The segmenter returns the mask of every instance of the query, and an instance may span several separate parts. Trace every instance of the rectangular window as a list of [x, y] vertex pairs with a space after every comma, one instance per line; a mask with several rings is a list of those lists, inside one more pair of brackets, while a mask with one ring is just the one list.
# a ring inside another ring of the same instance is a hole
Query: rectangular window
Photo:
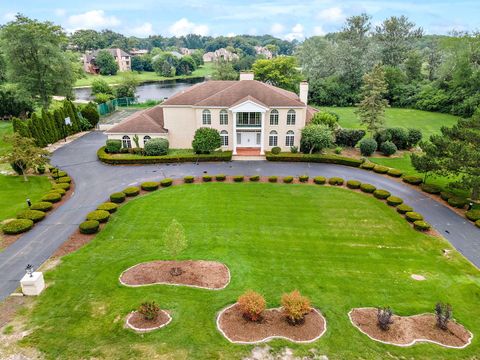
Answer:
[[222, 146], [228, 146], [228, 135], [222, 135], [221, 138], [222, 142]]
[[242, 133], [237, 133], [237, 144], [239, 144], [240, 146], [241, 142], [241, 137], [242, 139], [241, 134]]
[[277, 135], [270, 135], [269, 138], [269, 146], [274, 147], [278, 145], [278, 139]]
[[257, 132], [256, 135], [256, 145], [260, 145], [261, 143], [261, 133]]
[[244, 126], [257, 126], [261, 125], [261, 113], [255, 112], [240, 112], [242, 113], [237, 113], [237, 125]]
[[294, 146], [294, 136], [292, 135], [287, 135], [286, 138], [286, 146], [289, 147]]

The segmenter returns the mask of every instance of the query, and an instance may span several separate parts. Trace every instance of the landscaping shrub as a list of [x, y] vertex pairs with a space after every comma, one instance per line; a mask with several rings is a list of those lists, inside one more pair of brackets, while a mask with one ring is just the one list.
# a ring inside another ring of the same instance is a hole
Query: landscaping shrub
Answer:
[[416, 212], [406, 212], [405, 215], [406, 219], [410, 222], [420, 221], [423, 220], [423, 216], [420, 214]]
[[121, 140], [107, 140], [105, 149], [107, 153], [111, 154], [115, 154], [120, 152], [122, 145]]
[[390, 168], [387, 172], [387, 175], [394, 177], [400, 178], [403, 174], [403, 172], [399, 170]]
[[256, 182], [260, 180], [260, 176], [258, 175], [252, 175], [254, 176], [250, 176], [249, 179], [251, 182]]
[[448, 199], [448, 204], [449, 204], [454, 207], [462, 209], [465, 207], [468, 202], [466, 199], [459, 197], [458, 197], [455, 196]]
[[315, 184], [322, 185], [326, 183], [327, 179], [325, 177], [321, 176], [315, 176], [313, 180]]
[[236, 182], [243, 182], [244, 180], [244, 176], [242, 175], [236, 175], [233, 177], [233, 181]]
[[269, 182], [272, 183], [276, 183], [278, 181], [278, 177], [276, 176], [270, 176], [268, 179]]
[[68, 174], [64, 171], [60, 171], [62, 170], [55, 169], [52, 174], [52, 178], [54, 179], [58, 179], [59, 178], [68, 176]]
[[237, 301], [242, 311], [245, 318], [251, 321], [257, 321], [261, 320], [263, 311], [265, 310], [266, 303], [264, 298], [262, 295], [250, 290], [239, 297]]
[[168, 187], [172, 185], [173, 181], [171, 178], [166, 178], [160, 181], [160, 185], [163, 187]]
[[45, 195], [41, 198], [41, 201], [53, 203], [59, 202], [61, 199], [61, 195], [58, 193], [51, 192]]
[[301, 295], [298, 290], [294, 290], [292, 293], [283, 294], [281, 299], [282, 309], [289, 323], [293, 325], [299, 324], [303, 322], [304, 318], [311, 310], [310, 300], [308, 298]]
[[160, 309], [154, 301], [150, 301], [152, 302], [145, 302], [140, 305], [137, 311], [143, 316], [145, 320], [152, 321], [156, 320], [160, 312]]
[[70, 188], [70, 184], [68, 183], [57, 183], [52, 186], [52, 189], [56, 189], [60, 188], [66, 190], [67, 192]]
[[418, 220], [413, 223], [416, 230], [423, 231], [427, 231], [432, 227], [428, 223], [422, 220]]
[[423, 179], [419, 177], [415, 176], [405, 176], [402, 178], [403, 182], [413, 185], [420, 185], [423, 181]]
[[441, 190], [441, 188], [435, 185], [426, 184], [422, 184], [421, 187], [422, 191], [427, 192], [425, 193], [436, 194], [440, 194]]
[[404, 204], [398, 205], [396, 209], [398, 213], [402, 214], [406, 214], [408, 212], [413, 212], [413, 208], [411, 206]]
[[128, 187], [122, 191], [127, 197], [133, 197], [139, 195], [140, 191], [140, 188], [135, 186], [130, 186], [132, 187]]
[[219, 174], [215, 175], [215, 177], [216, 181], [225, 181], [226, 179], [226, 175], [224, 174]]
[[194, 181], [194, 176], [185, 176], [184, 179], [184, 183], [193, 183]]
[[475, 224], [479, 229], [480, 227], [480, 220], [477, 220], [475, 223]]
[[60, 188], [57, 188], [53, 189], [49, 192], [53, 193], [57, 193], [61, 195], [63, 198], [63, 194], [64, 195], [66, 194], [66, 190]]
[[200, 154], [208, 154], [217, 149], [221, 147], [221, 139], [220, 134], [217, 129], [205, 127], [201, 127], [196, 130], [192, 143], [192, 147], [195, 153]]
[[274, 147], [271, 149], [271, 153], [277, 155], [281, 153], [281, 148], [279, 147]]
[[391, 193], [385, 190], [378, 189], [373, 192], [374, 197], [376, 197], [378, 199], [386, 199], [391, 196]]
[[338, 155], [342, 153], [343, 149], [342, 147], [336, 147], [334, 150], [335, 154], [339, 154]]
[[[121, 203], [125, 201], [126, 195], [122, 192], [118, 192], [110, 195], [110, 201], [114, 203]], [[143, 185], [142, 188], [143, 190]], [[144, 190], [146, 190], [145, 188]], [[158, 186], [157, 187], [158, 189]]]
[[360, 190], [363, 192], [368, 193], [374, 193], [376, 191], [376, 187], [370, 184], [364, 183], [363, 182], [360, 186]]
[[51, 202], [36, 202], [38, 203], [34, 203], [30, 206], [30, 210], [37, 210], [45, 212], [50, 210], [54, 207], [53, 206]]
[[144, 149], [145, 155], [150, 156], [160, 156], [167, 155], [169, 148], [169, 143], [167, 139], [163, 138], [154, 138], [150, 140], [145, 144]]
[[365, 136], [365, 131], [363, 130], [349, 129], [340, 129], [335, 132], [335, 143], [338, 145], [348, 147], [355, 147], [358, 142]]
[[158, 189], [159, 187], [159, 182], [149, 181], [151, 182], [145, 182], [141, 184], [141, 188], [146, 191], [153, 191]]
[[440, 196], [444, 201], [448, 201], [448, 199], [455, 196], [455, 195], [449, 192], [442, 191], [440, 194]]
[[421, 130], [412, 128], [411, 127], [408, 131], [407, 147], [410, 148], [415, 146], [421, 141], [423, 136]]
[[283, 177], [283, 179], [282, 179], [284, 183], [292, 183], [294, 179], [293, 176], [285, 176], [287, 177]]
[[45, 166], [43, 165], [39, 165], [36, 170], [37, 170], [37, 173], [40, 174], [44, 174], [46, 169], [45, 170]]
[[393, 142], [387, 141], [380, 145], [380, 149], [383, 154], [387, 156], [390, 156], [396, 153], [398, 149], [397, 148], [397, 147]]
[[298, 153], [298, 151], [299, 151], [297, 146], [291, 146], [290, 149], [291, 153], [294, 154]]
[[468, 219], [474, 222], [477, 222], [475, 221], [480, 220], [480, 210], [470, 210], [466, 212], [465, 215]]
[[361, 168], [367, 170], [373, 170], [376, 165], [375, 163], [369, 162], [367, 161], [360, 165]]
[[402, 204], [403, 203], [403, 199], [400, 198], [395, 196], [389, 196], [386, 200], [388, 205], [395, 207]]
[[86, 219], [89, 220], [95, 220], [101, 223], [107, 222], [110, 216], [110, 212], [103, 210], [94, 210], [87, 215]]
[[360, 141], [359, 145], [361, 153], [364, 156], [371, 156], [377, 149], [378, 144], [377, 143], [374, 139], [369, 138], [365, 138]]
[[393, 323], [392, 318], [393, 313], [391, 309], [388, 307], [384, 307], [386, 308], [378, 308], [377, 311], [377, 323], [379, 327], [381, 330], [385, 331], [389, 330], [390, 325]]
[[374, 172], [381, 174], [386, 174], [389, 170], [389, 168], [385, 166], [379, 165], [375, 165], [373, 169]]
[[308, 182], [309, 178], [309, 176], [307, 175], [303, 175], [299, 176], [299, 181], [303, 183]]
[[361, 182], [356, 180], [348, 180], [346, 184], [348, 188], [353, 189], [359, 189], [361, 185]]
[[272, 154], [271, 152], [267, 152], [266, 157], [267, 161], [275, 161], [298, 162], [328, 163], [335, 164], [355, 167], [359, 167], [362, 163], [362, 160], [331, 154], [319, 154], [285, 153], [281, 153], [277, 155]]
[[28, 231], [33, 227], [34, 223], [32, 220], [28, 219], [16, 219], [11, 221], [4, 225], [3, 224], [2, 230], [4, 234], [10, 235], [14, 235], [22, 233]]
[[80, 233], [85, 234], [93, 234], [97, 232], [99, 228], [100, 223], [96, 220], [88, 220], [83, 222], [79, 225], [79, 229]]
[[71, 178], [68, 176], [63, 176], [65, 177], [61, 177], [57, 180], [55, 181], [58, 183], [71, 183]]
[[448, 323], [450, 320], [452, 316], [452, 310], [451, 305], [447, 304], [439, 303], [437, 303], [435, 307], [436, 323], [439, 328], [445, 331], [448, 330]]
[[339, 186], [343, 185], [344, 181], [344, 179], [339, 177], [333, 177], [329, 179], [328, 182], [331, 185]]
[[27, 219], [31, 220], [35, 223], [40, 221], [44, 219], [46, 215], [45, 212], [38, 210], [25, 210], [16, 215], [18, 219]]
[[107, 211], [110, 213], [114, 213], [118, 209], [118, 205], [112, 202], [106, 202], [102, 204], [100, 204], [97, 208], [97, 210], [102, 210]]

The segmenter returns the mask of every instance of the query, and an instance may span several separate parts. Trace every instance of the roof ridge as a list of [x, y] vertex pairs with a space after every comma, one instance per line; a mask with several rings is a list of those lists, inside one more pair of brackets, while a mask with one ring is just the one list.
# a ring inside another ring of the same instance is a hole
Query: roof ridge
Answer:
[[234, 81], [222, 80], [222, 82], [227, 82], [231, 83], [231, 84], [220, 91], [213, 94], [208, 97], [202, 99], [198, 101], [194, 104], [192, 105], [194, 106], [200, 103], [201, 102], [206, 101], [211, 98], [211, 97], [216, 96], [220, 94], [228, 89], [229, 89], [234, 86], [236, 86], [239, 82]]
[[261, 106], [269, 108], [268, 107], [268, 105], [267, 105], [255, 97], [249, 94], [249, 95], [246, 96], [242, 98], [230, 106], [231, 107], [233, 107], [242, 103], [249, 100], [254, 102]]
[[[254, 80], [266, 87], [275, 91], [276, 93], [285, 98], [296, 101], [304, 105], [304, 106], [308, 106], [302, 102], [298, 99], [294, 99], [287, 96], [281, 91], [280, 90], [279, 92], [280, 88], [277, 87], [273, 85], [268, 84], [255, 80]], [[281, 89], [282, 90], [290, 92], [290, 91], [283, 89]], [[290, 93], [297, 95], [295, 96], [299, 96], [293, 92]]]
[[190, 92], [203, 84], [204, 84], [208, 83], [205, 81], [204, 82], [200, 82], [189, 87], [184, 90], [181, 91], [176, 93], [172, 96], [168, 98], [164, 101], [166, 102], [179, 96]]

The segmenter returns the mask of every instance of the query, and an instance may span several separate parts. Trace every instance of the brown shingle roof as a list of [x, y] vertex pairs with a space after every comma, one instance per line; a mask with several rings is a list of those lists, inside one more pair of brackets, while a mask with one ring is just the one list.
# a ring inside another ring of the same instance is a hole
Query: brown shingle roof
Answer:
[[106, 133], [169, 133], [164, 127], [163, 108], [160, 106], [155, 106], [155, 107], [134, 113], [122, 121], [118, 124], [106, 131]]
[[306, 124], [308, 124], [311, 120], [314, 114], [318, 112], [318, 109], [316, 109], [310, 106], [307, 106], [306, 117]]

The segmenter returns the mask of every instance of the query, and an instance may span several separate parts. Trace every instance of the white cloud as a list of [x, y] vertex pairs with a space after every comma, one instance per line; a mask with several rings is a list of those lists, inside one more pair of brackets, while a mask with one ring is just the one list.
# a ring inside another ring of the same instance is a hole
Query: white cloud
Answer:
[[296, 40], [303, 40], [305, 37], [304, 33], [304, 29], [303, 25], [299, 24], [296, 24], [296, 25], [292, 27], [291, 32], [285, 35], [284, 38], [289, 41]]
[[346, 17], [341, 8], [339, 7], [333, 7], [325, 9], [324, 9], [320, 11], [317, 17], [319, 19], [327, 22], [336, 23], [342, 22], [345, 18]]
[[274, 23], [271, 27], [271, 30], [270, 30], [272, 34], [277, 35], [283, 33], [284, 29], [284, 26], [282, 24], [278, 23]]
[[323, 36], [327, 33], [326, 32], [322, 27], [323, 26], [315, 26], [313, 31], [314, 35], [319, 36]]
[[236, 36], [236, 34], [232, 32], [228, 32], [230, 33], [227, 33], [226, 37], [232, 37]]
[[187, 18], [183, 18], [172, 24], [169, 28], [169, 32], [175, 36], [180, 36], [190, 34], [207, 35], [209, 31], [208, 26], [203, 24], [197, 24], [190, 22]]
[[149, 22], [147, 22], [139, 26], [132, 28], [127, 31], [126, 32], [134, 36], [141, 37], [141, 38], [146, 37], [147, 37], [154, 34], [153, 25]]
[[117, 17], [113, 16], [107, 16], [103, 10], [93, 10], [81, 14], [73, 15], [69, 16], [67, 20], [68, 27], [72, 30], [85, 29], [97, 29], [95, 30], [103, 29], [109, 27], [114, 27], [119, 25], [120, 21]]
[[16, 13], [12, 12], [8, 12], [3, 15], [3, 19], [8, 22], [10, 21], [14, 21], [16, 17]]
[[292, 32], [295, 33], [303, 33], [304, 29], [303, 25], [299, 24], [297, 24], [292, 28]]
[[66, 15], [66, 10], [64, 9], [58, 8], [54, 10], [54, 14], [57, 16], [62, 17]]

